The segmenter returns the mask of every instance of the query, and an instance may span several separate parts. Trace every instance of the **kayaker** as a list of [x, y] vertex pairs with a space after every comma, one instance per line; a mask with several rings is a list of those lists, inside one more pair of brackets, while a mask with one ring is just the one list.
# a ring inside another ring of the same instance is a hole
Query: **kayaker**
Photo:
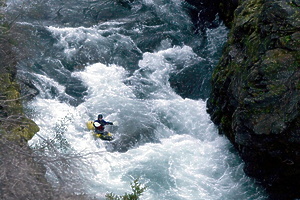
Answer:
[[109, 132], [105, 131], [104, 132], [105, 126], [106, 125], [113, 125], [113, 123], [112, 122], [108, 122], [103, 119], [103, 115], [101, 114], [99, 114], [98, 117], [98, 119], [94, 121], [93, 125], [95, 128], [95, 133], [100, 134], [106, 134]]

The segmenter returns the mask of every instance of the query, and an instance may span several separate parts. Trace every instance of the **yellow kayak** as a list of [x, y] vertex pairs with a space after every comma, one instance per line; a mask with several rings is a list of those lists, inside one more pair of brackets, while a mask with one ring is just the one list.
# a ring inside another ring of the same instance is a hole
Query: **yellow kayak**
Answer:
[[105, 133], [104, 131], [104, 134], [95, 133], [95, 127], [93, 125], [94, 121], [89, 121], [86, 123], [88, 130], [92, 130], [93, 134], [94, 137], [99, 138], [103, 140], [107, 140], [109, 141], [113, 140], [113, 136], [112, 133], [106, 131]]

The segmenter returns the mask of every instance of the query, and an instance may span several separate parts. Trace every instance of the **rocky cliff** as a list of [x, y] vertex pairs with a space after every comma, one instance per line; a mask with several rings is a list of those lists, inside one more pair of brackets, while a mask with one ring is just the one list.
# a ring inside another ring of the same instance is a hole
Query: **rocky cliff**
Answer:
[[9, 35], [10, 26], [4, 21], [4, 17], [0, 15], [0, 86], [0, 166], [0, 199], [51, 199], [53, 192], [51, 187], [47, 182], [44, 176], [45, 170], [43, 166], [35, 161], [31, 149], [28, 147], [27, 142], [39, 129], [35, 123], [24, 115], [22, 104], [22, 98], [20, 94], [20, 87], [16, 80], [16, 60], [12, 48], [12, 41]]
[[300, 198], [300, 68], [300, 0], [286, 0], [282, 1], [270, 0], [244, 0], [235, 11], [233, 20], [230, 24], [231, 30], [222, 57], [213, 74], [212, 81], [212, 91], [207, 104], [208, 110], [214, 123], [218, 125], [219, 132], [226, 135], [235, 146], [245, 162], [244, 170], [247, 174], [260, 180], [277, 199], [287, 199]]
[[[17, 61], [13, 49], [14, 40], [10, 33], [12, 24], [6, 22], [3, 14], [0, 9], [0, 199], [10, 200], [23, 199], [61, 199], [66, 200], [70, 199], [75, 200], [84, 200], [89, 198], [84, 195], [75, 195], [64, 190], [64, 188], [60, 189], [54, 188], [48, 183], [45, 177], [46, 169], [43, 164], [45, 158], [40, 157], [28, 146], [27, 141], [31, 139], [35, 133], [39, 131], [39, 127], [31, 120], [25, 116], [22, 105], [24, 98], [33, 95], [29, 92], [21, 96], [20, 89], [20, 85], [16, 77], [17, 70], [16, 65]], [[0, 8], [5, 5], [3, 0], [0, 0]]]

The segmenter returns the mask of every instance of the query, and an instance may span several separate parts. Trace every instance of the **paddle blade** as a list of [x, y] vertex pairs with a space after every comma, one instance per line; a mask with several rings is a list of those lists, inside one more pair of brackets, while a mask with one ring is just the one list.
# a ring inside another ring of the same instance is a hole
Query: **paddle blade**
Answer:
[[118, 122], [116, 121], [112, 123], [114, 124], [112, 125], [116, 126], [119, 126]]

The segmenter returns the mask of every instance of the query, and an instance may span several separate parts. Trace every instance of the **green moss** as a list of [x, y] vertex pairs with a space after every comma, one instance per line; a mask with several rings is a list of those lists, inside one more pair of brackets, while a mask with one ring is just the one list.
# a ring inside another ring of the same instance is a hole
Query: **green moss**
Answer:
[[300, 82], [299, 79], [296, 83], [296, 89], [300, 91]]
[[1, 126], [0, 128], [6, 133], [4, 137], [11, 140], [18, 140], [24, 139], [27, 141], [33, 137], [35, 133], [39, 131], [39, 127], [31, 120], [24, 117], [22, 104], [19, 91], [19, 86], [16, 82], [12, 81], [11, 74], [7, 73], [0, 74], [0, 82], [1, 86], [0, 88], [1, 102], [0, 100], [1, 106], [1, 111], [4, 118], [2, 120]]
[[297, 3], [294, 1], [290, 1], [287, 3], [291, 6], [295, 8], [299, 8], [299, 4], [295, 4]]
[[273, 96], [280, 96], [286, 92], [287, 91], [287, 87], [285, 85], [281, 84], [272, 84], [268, 85], [269, 92], [270, 94], [268, 95]]
[[280, 40], [281, 43], [285, 44], [286, 47], [286, 44], [290, 43], [292, 40], [292, 36], [290, 35], [286, 35], [288, 36], [281, 37]]
[[249, 25], [257, 24], [257, 18], [256, 16], [261, 13], [260, 12], [262, 9], [263, 1], [261, 0], [246, 0], [248, 1], [244, 1], [242, 5], [240, 7], [235, 14], [235, 22], [234, 20], [235, 27], [240, 26], [249, 27]]
[[258, 118], [260, 116], [274, 112], [274, 106], [272, 105], [265, 105], [263, 106], [258, 106], [250, 110], [247, 110], [248, 116], [252, 118]]
[[10, 74], [9, 73], [5, 73], [0, 75], [0, 82], [1, 86], [0, 89], [1, 99], [3, 99], [2, 103], [1, 103], [3, 107], [7, 108], [8, 113], [12, 115], [17, 113], [21, 113], [23, 109], [22, 110], [22, 105], [20, 99], [19, 87], [17, 83], [13, 82]]
[[226, 124], [228, 123], [228, 120], [226, 116], [223, 116], [221, 119], [221, 124], [225, 125]]
[[19, 140], [24, 139], [27, 141], [31, 139], [34, 135], [35, 133], [39, 131], [39, 127], [31, 120], [27, 118], [23, 117], [21, 118], [23, 119], [19, 119], [17, 124], [12, 125], [10, 132], [7, 136], [7, 139], [18, 141]]
[[244, 9], [243, 10], [240, 14], [240, 16], [250, 16], [254, 13], [257, 13], [257, 10], [260, 10], [263, 4], [263, 0], [247, 0], [249, 1], [244, 1], [243, 6]]
[[272, 80], [284, 80], [288, 78], [291, 74], [292, 73], [299, 68], [299, 62], [295, 58], [294, 54], [285, 50], [279, 49], [275, 49], [267, 52], [265, 56], [263, 57], [263, 61], [261, 65], [261, 69], [264, 74]]
[[293, 34], [284, 36], [279, 38], [279, 44], [284, 48], [289, 49], [295, 51], [299, 51], [300, 45], [300, 32], [296, 32]]
[[246, 50], [248, 55], [252, 55], [252, 59], [251, 57], [252, 62], [257, 62], [255, 61], [259, 60], [259, 57], [257, 55], [258, 52], [256, 51], [258, 50], [260, 45], [261, 45], [261, 41], [259, 40], [258, 33], [255, 31], [253, 31], [250, 36], [246, 38], [244, 44], [245, 42]]

